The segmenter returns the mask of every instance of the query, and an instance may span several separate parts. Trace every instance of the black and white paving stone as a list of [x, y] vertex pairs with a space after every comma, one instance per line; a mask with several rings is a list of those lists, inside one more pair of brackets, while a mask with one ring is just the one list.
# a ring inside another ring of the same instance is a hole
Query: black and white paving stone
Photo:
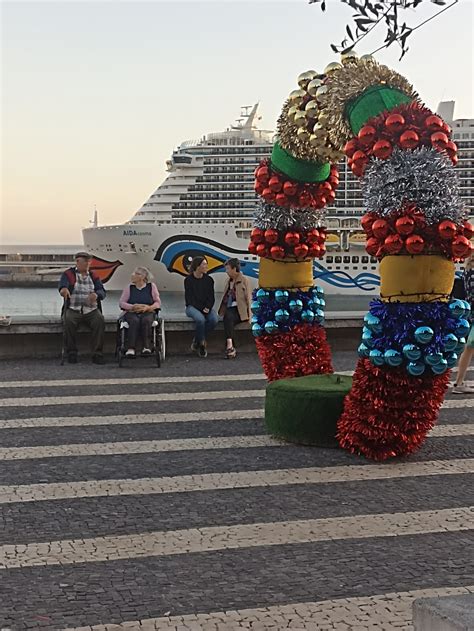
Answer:
[[[171, 629], [177, 630], [265, 629], [370, 630], [411, 629], [411, 604], [415, 597], [474, 592], [474, 567], [468, 551], [473, 545], [474, 398], [448, 396], [437, 426], [420, 452], [402, 461], [375, 464], [340, 451], [282, 444], [266, 436], [263, 417], [265, 383], [256, 355], [242, 355], [233, 363], [211, 355], [207, 359], [169, 358], [160, 370], [142, 361], [120, 370], [113, 364], [97, 367], [86, 362], [61, 368], [54, 360], [5, 362], [0, 367], [0, 629], [15, 631], [27, 629], [92, 631]], [[336, 370], [352, 371], [356, 360], [352, 353], [338, 353], [334, 359]]]

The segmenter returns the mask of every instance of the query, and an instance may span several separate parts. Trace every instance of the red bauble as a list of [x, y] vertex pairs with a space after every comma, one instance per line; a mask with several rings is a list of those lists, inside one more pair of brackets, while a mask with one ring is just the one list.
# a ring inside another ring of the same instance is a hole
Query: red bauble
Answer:
[[322, 243], [319, 247], [320, 249], [319, 258], [321, 258], [325, 255], [326, 251], [326, 246], [323, 244]]
[[463, 225], [463, 233], [466, 238], [471, 239], [474, 235], [474, 227], [469, 221], [465, 221]]
[[450, 156], [450, 159], [454, 167], [455, 166], [456, 166], [459, 160], [458, 155], [457, 157], [457, 153], [456, 155]]
[[264, 257], [268, 255], [268, 251], [265, 245], [266, 244], [261, 243], [257, 245], [256, 250], [256, 254], [261, 257]]
[[367, 240], [366, 245], [366, 251], [367, 251], [369, 255], [374, 256], [376, 255], [379, 249], [379, 240], [373, 237], [372, 237]]
[[443, 150], [447, 147], [449, 140], [448, 136], [443, 132], [436, 132], [431, 135], [431, 143], [433, 147], [439, 150]]
[[446, 149], [447, 152], [450, 157], [453, 155], [454, 155], [457, 153], [458, 149], [457, 145], [453, 141], [449, 141], [447, 144]]
[[284, 240], [287, 245], [292, 247], [297, 245], [300, 241], [300, 234], [297, 232], [287, 232], [285, 235]]
[[326, 192], [332, 192], [332, 188], [331, 184], [327, 181], [325, 181], [319, 184], [317, 193], [320, 194], [326, 195]]
[[270, 256], [274, 259], [280, 260], [284, 258], [285, 256], [285, 249], [281, 246], [272, 246], [270, 249]]
[[319, 258], [321, 254], [321, 249], [319, 245], [315, 243], [312, 243], [310, 247], [307, 255], [313, 258]]
[[303, 244], [300, 244], [294, 247], [294, 254], [297, 258], [301, 258], [301, 259], [305, 258], [308, 254], [309, 249], [307, 245]]
[[387, 159], [392, 153], [393, 149], [392, 145], [389, 141], [385, 140], [379, 140], [374, 144], [373, 149], [373, 153], [376, 158], [383, 159]]
[[371, 234], [372, 232], [372, 226], [374, 222], [374, 217], [370, 214], [365, 214], [361, 219], [361, 224], [363, 229], [366, 234]]
[[353, 161], [354, 166], [358, 167], [362, 166], [366, 164], [368, 160], [368, 156], [362, 151], [361, 150], [357, 150], [353, 155], [352, 159]]
[[263, 199], [268, 203], [274, 202], [275, 198], [275, 193], [268, 187], [263, 190], [262, 195]]
[[279, 236], [279, 232], [277, 230], [273, 229], [267, 229], [264, 234], [265, 241], [270, 244], [275, 244], [278, 240]]
[[320, 238], [320, 234], [318, 230], [316, 229], [310, 229], [306, 234], [306, 239], [307, 243], [312, 244], [316, 243], [318, 242]]
[[383, 219], [377, 219], [372, 225], [372, 231], [376, 238], [381, 239], [385, 238], [389, 232], [389, 224]]
[[277, 193], [275, 199], [275, 203], [280, 206], [288, 206], [289, 204], [289, 200], [287, 196], [283, 193]]
[[326, 198], [326, 203], [330, 204], [331, 203], [335, 200], [336, 196], [336, 193], [332, 190], [327, 193], [326, 193], [324, 197]]
[[411, 235], [406, 239], [405, 244], [406, 249], [408, 253], [414, 255], [419, 254], [423, 251], [425, 246], [425, 242], [423, 238], [419, 235]]
[[373, 126], [369, 125], [364, 125], [360, 130], [358, 134], [358, 138], [361, 144], [365, 147], [369, 147], [373, 143], [376, 134], [376, 130]]
[[263, 242], [264, 240], [264, 231], [258, 228], [253, 228], [250, 235], [251, 241], [257, 244]]
[[258, 195], [262, 195], [263, 192], [265, 188], [265, 185], [257, 180], [255, 180], [254, 189], [257, 194]]
[[412, 217], [406, 216], [402, 216], [397, 219], [395, 223], [395, 228], [397, 232], [402, 235], [410, 235], [414, 231], [415, 223]]
[[400, 114], [395, 113], [390, 115], [389, 115], [385, 121], [385, 126], [389, 132], [394, 133], [401, 131], [401, 130], [405, 124], [405, 118]]
[[439, 117], [435, 115], [430, 115], [432, 116], [429, 116], [425, 119], [424, 124], [427, 129], [432, 132], [442, 131], [443, 129], [443, 120]]
[[284, 194], [290, 197], [294, 196], [297, 192], [298, 188], [298, 184], [289, 181], [285, 181], [283, 185], [283, 190]]
[[280, 191], [282, 188], [282, 184], [280, 180], [277, 176], [272, 176], [269, 180], [268, 182], [268, 186], [272, 191], [276, 193]]
[[365, 164], [361, 164], [355, 165], [357, 164], [352, 164], [351, 166], [352, 172], [355, 176], [359, 178], [363, 177], [365, 170], [366, 165]]
[[320, 209], [324, 207], [327, 203], [327, 199], [326, 196], [322, 195], [317, 195], [315, 198], [315, 202], [314, 204], [316, 208]]
[[352, 158], [353, 154], [357, 151], [358, 147], [358, 143], [357, 140], [353, 139], [349, 141], [348, 141], [344, 147], [344, 152], [347, 157]]
[[415, 131], [411, 130], [407, 130], [400, 135], [399, 142], [401, 149], [413, 149], [418, 146], [419, 140], [419, 136]]
[[452, 251], [455, 258], [462, 258], [466, 257], [469, 253], [471, 249], [471, 245], [469, 240], [464, 236], [456, 236], [452, 243]]
[[438, 229], [439, 234], [442, 239], [448, 240], [452, 239], [456, 235], [457, 229], [456, 224], [449, 220], [444, 220], [439, 224]]
[[327, 181], [330, 183], [333, 189], [337, 188], [337, 187], [339, 184], [339, 177], [331, 174]]
[[402, 250], [403, 246], [403, 242], [401, 238], [398, 234], [394, 234], [387, 236], [384, 242], [384, 249], [390, 254], [396, 254]]
[[248, 245], [248, 249], [249, 253], [254, 254], [256, 254], [257, 250], [257, 245], [255, 242], [251, 241], [250, 241]]
[[256, 179], [265, 184], [267, 183], [270, 174], [267, 166], [262, 166], [257, 169], [256, 174]]
[[311, 195], [308, 192], [304, 191], [299, 195], [299, 203], [301, 207], [306, 207], [310, 206], [312, 199]]

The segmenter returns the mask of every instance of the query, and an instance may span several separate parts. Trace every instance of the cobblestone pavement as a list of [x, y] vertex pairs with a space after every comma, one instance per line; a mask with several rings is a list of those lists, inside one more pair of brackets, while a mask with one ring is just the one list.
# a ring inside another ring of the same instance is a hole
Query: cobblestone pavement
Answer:
[[[377, 465], [339, 450], [293, 446], [268, 437], [263, 424], [264, 380], [256, 355], [243, 355], [231, 362], [218, 358], [169, 358], [159, 370], [150, 362], [138, 360], [119, 370], [113, 363], [98, 367], [87, 362], [61, 368], [56, 361], [4, 362], [0, 367], [0, 631], [34, 629], [71, 631], [284, 629], [354, 631], [411, 629], [411, 608], [414, 598], [474, 592], [472, 548], [474, 524], [471, 480], [474, 469], [474, 398], [447, 396], [439, 422], [422, 449], [411, 458]], [[356, 361], [352, 353], [338, 353], [333, 360], [338, 371], [350, 373]]]

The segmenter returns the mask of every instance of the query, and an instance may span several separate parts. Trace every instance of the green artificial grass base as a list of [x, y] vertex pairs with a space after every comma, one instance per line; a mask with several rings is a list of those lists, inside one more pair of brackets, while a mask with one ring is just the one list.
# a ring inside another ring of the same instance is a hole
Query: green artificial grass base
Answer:
[[337, 447], [338, 443], [335, 437], [337, 429], [337, 422], [342, 413], [344, 399], [352, 387], [352, 377], [334, 374], [325, 374], [278, 380], [269, 384], [266, 390], [265, 413], [265, 423], [270, 434], [287, 441], [301, 444], [325, 447]]

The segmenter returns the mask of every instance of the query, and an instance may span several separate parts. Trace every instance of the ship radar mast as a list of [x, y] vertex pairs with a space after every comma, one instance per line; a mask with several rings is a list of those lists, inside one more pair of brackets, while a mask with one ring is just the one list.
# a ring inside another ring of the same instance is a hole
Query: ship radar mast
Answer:
[[90, 222], [92, 228], [97, 228], [98, 226], [98, 213], [95, 203], [94, 206], [94, 211], [92, 220], [89, 221], [89, 224]]

